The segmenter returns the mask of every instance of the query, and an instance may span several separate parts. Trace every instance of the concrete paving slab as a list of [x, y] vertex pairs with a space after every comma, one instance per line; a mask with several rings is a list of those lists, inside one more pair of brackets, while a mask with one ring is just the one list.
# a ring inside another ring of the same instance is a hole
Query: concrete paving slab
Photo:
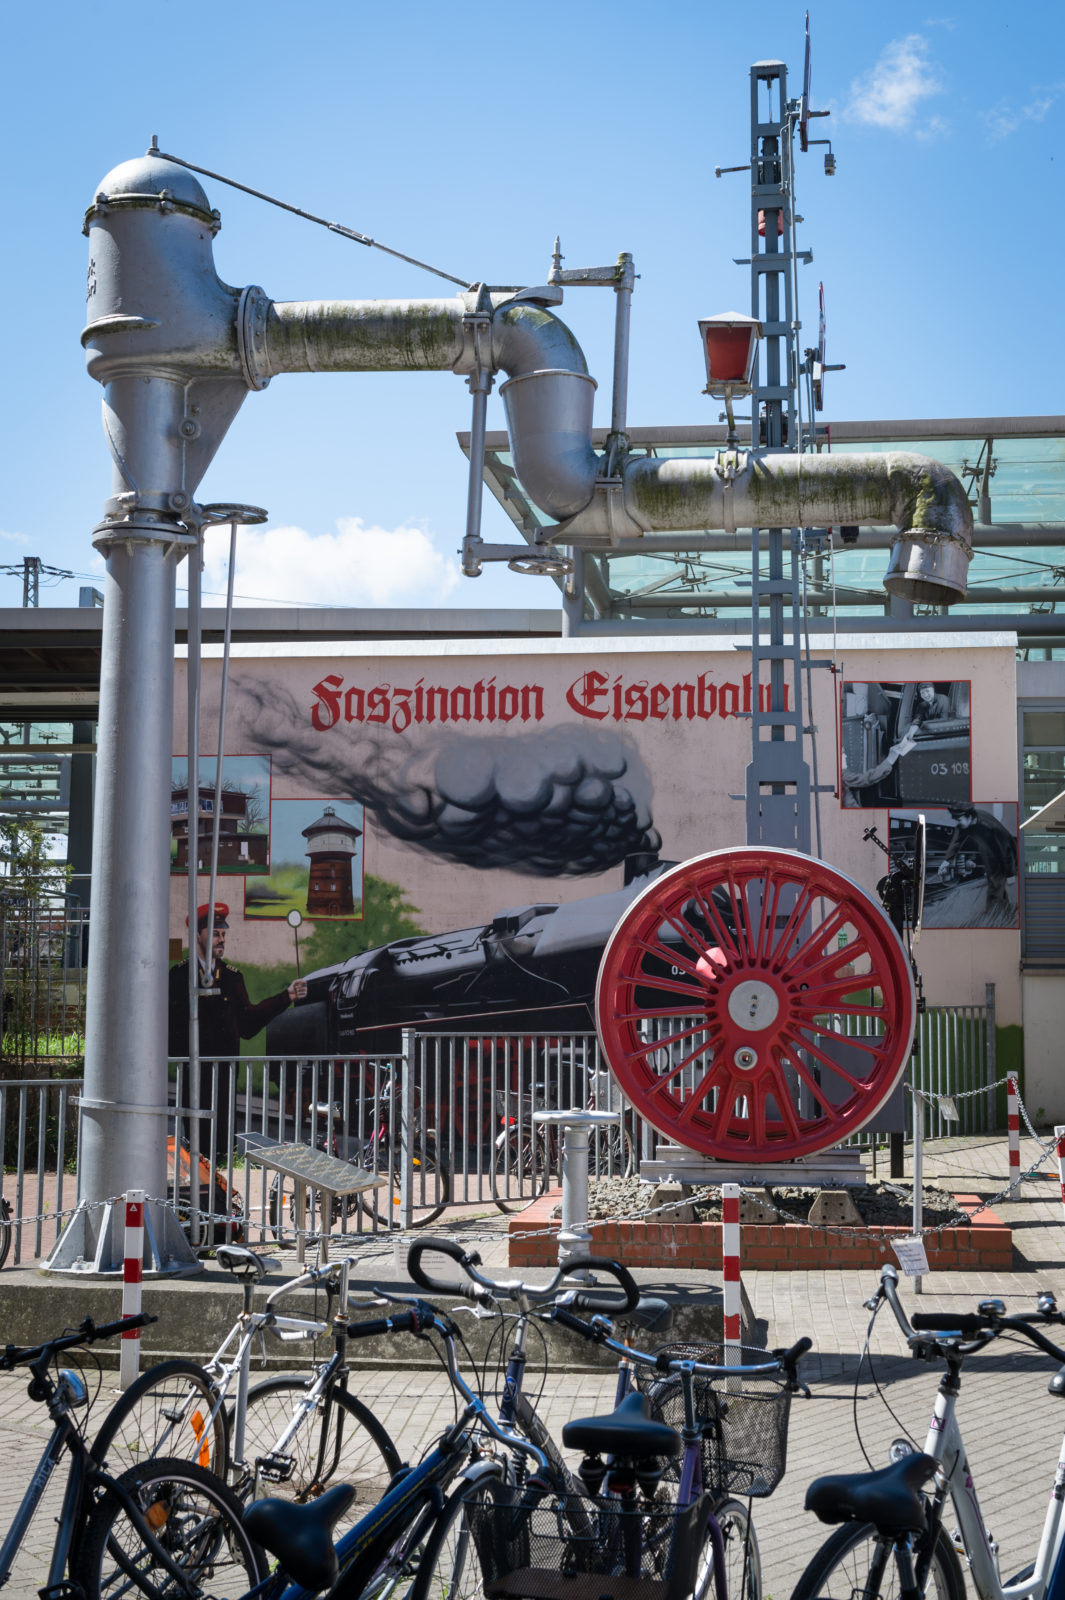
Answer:
[[[939, 1371], [905, 1357], [896, 1326], [881, 1316], [871, 1341], [881, 1393], [866, 1375], [854, 1381], [870, 1315], [861, 1303], [876, 1288], [875, 1272], [745, 1272], [756, 1335], [769, 1346], [785, 1345], [808, 1334], [816, 1349], [804, 1366], [813, 1397], [792, 1406], [787, 1474], [774, 1496], [753, 1506], [762, 1551], [765, 1596], [787, 1600], [804, 1565], [828, 1532], [802, 1510], [806, 1484], [821, 1472], [864, 1468], [859, 1435], [874, 1465], [885, 1465], [887, 1444], [906, 1429], [922, 1442], [931, 1410]], [[986, 1517], [1002, 1546], [1004, 1575], [1016, 1571], [1033, 1553], [1059, 1454], [1065, 1410], [1046, 1390], [1054, 1363], [1003, 1341], [967, 1366], [959, 1414]], [[1053, 1158], [1025, 1181], [1019, 1201], [997, 1198], [994, 1207], [1014, 1228], [1014, 1261], [1010, 1271], [934, 1273], [923, 1279], [919, 1296], [912, 1282], [903, 1281], [903, 1300], [911, 1310], [968, 1307], [981, 1297], [998, 1295], [1014, 1310], [1033, 1305], [1037, 1291], [1049, 1288], [1065, 1306], [1065, 1223]], [[404, 1454], [414, 1459], [448, 1414], [452, 1398], [441, 1373], [395, 1367], [357, 1372], [352, 1386], [389, 1426]], [[27, 1399], [24, 1374], [0, 1376], [0, 1444], [7, 1470], [0, 1475], [0, 1529], [7, 1528], [49, 1431], [42, 1409]], [[988, 1199], [999, 1195], [1009, 1182], [1005, 1136], [937, 1141], [926, 1150], [925, 1177]], [[532, 1367], [528, 1383], [543, 1388], [542, 1412], [553, 1432], [571, 1415], [611, 1408], [614, 1382], [609, 1372], [560, 1372], [552, 1362], [549, 1372]], [[60, 1490], [52, 1485], [8, 1591], [16, 1600], [31, 1600], [44, 1580]], [[44, 1286], [38, 1314], [52, 1329], [62, 1324], [54, 1282], [25, 1270], [0, 1272], [0, 1343], [8, 1343], [18, 1307], [31, 1282]], [[636, 1275], [646, 1288], [669, 1293], [683, 1305], [709, 1304], [721, 1285], [716, 1273], [648, 1269]], [[444, 1231], [475, 1239], [490, 1271], [506, 1270], [505, 1219], [476, 1216], [448, 1220]], [[402, 1280], [391, 1241], [385, 1240], [360, 1262], [359, 1285]], [[171, 1288], [201, 1314], [205, 1299], [194, 1279]], [[1035, 1140], [1022, 1140], [1022, 1173], [1042, 1156]], [[107, 1402], [115, 1374], [104, 1374], [100, 1404]], [[295, 1271], [294, 1255], [283, 1259], [278, 1279]], [[238, 1298], [231, 1285], [224, 1288], [230, 1316]], [[1018, 1466], [1016, 1443], [1023, 1436], [1025, 1465]]]

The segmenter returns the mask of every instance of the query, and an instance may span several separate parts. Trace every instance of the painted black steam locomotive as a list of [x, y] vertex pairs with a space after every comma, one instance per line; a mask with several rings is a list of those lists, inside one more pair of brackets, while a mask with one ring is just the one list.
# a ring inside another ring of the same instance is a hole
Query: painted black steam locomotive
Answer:
[[643, 856], [627, 862], [624, 888], [565, 904], [533, 903], [499, 911], [485, 924], [433, 935], [415, 936], [360, 953], [344, 963], [307, 974], [308, 998], [272, 1022], [267, 1031], [267, 1053], [292, 1056], [393, 1053], [399, 1049], [401, 1029], [473, 1035], [593, 1033], [596, 979], [603, 949], [618, 920], [638, 894], [671, 863]]

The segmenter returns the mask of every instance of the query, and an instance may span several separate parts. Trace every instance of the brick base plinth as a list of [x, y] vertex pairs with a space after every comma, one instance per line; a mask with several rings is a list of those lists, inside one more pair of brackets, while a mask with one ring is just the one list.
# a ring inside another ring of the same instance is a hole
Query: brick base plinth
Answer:
[[[741, 1231], [741, 1266], [763, 1270], [874, 1269], [893, 1257], [892, 1239], [911, 1236], [911, 1228], [870, 1226], [869, 1230], [793, 1224], [745, 1224]], [[666, 1266], [720, 1270], [722, 1255], [720, 1222], [674, 1222], [650, 1220], [596, 1222], [591, 1225], [591, 1253], [619, 1259], [629, 1268]], [[943, 1270], [977, 1268], [1010, 1270], [1012, 1263], [1012, 1230], [988, 1209], [981, 1210], [978, 1196], [956, 1195], [959, 1208], [974, 1214], [973, 1221], [924, 1236], [930, 1269]], [[548, 1265], [557, 1262], [558, 1217], [550, 1217], [562, 1194], [554, 1189], [511, 1220], [509, 1227], [509, 1263], [513, 1266]]]

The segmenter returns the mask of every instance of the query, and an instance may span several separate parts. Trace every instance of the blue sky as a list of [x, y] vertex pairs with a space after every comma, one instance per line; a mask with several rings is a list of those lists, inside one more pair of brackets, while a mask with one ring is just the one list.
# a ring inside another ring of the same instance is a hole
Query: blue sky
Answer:
[[[804, 6], [764, 0], [757, 8], [686, 0], [541, 9], [473, 0], [451, 9], [414, 0], [190, 8], [64, 1], [6, 11], [0, 106], [9, 171], [5, 265], [4, 497], [0, 510], [0, 566], [34, 555], [77, 576], [42, 589], [42, 604], [76, 604], [78, 584], [102, 581], [90, 534], [111, 484], [99, 402], [79, 345], [87, 253], [80, 222], [102, 176], [158, 135], [162, 148], [353, 227], [459, 276], [499, 283], [542, 283], [557, 232], [569, 266], [604, 264], [629, 249], [641, 276], [634, 299], [629, 423], [642, 426], [716, 421], [717, 405], [704, 397], [697, 317], [750, 304], [747, 273], [730, 259], [747, 254], [748, 194], [743, 174], [714, 178], [714, 168], [747, 160], [749, 65], [764, 58], [785, 60], [792, 95], [801, 89]], [[1059, 0], [926, 6], [829, 0], [811, 5], [814, 106], [833, 112], [813, 130], [832, 139], [838, 172], [826, 179], [819, 150], [797, 162], [800, 245], [815, 252], [799, 283], [806, 336], [815, 342], [817, 282], [826, 284], [829, 359], [848, 366], [829, 378], [824, 419], [1056, 414], [1062, 407], [1063, 139], [1065, 11]], [[458, 576], [467, 472], [454, 433], [469, 426], [469, 392], [453, 374], [282, 377], [246, 401], [200, 489], [200, 499], [256, 502], [271, 512], [265, 534], [243, 537], [236, 587], [243, 599], [348, 605], [555, 606], [558, 591], [546, 581], [491, 568], [476, 582]], [[275, 299], [446, 296], [450, 285], [205, 179], [223, 223], [214, 250], [219, 275], [234, 286], [257, 282]], [[595, 422], [605, 423], [609, 404], [613, 296], [572, 290], [561, 309], [600, 383]], [[485, 538], [508, 540], [510, 524], [486, 496]], [[21, 603], [21, 578], [0, 573], [0, 606]], [[211, 556], [206, 588], [224, 590], [222, 563]], [[502, 406], [493, 394], [488, 426], [503, 427]]]

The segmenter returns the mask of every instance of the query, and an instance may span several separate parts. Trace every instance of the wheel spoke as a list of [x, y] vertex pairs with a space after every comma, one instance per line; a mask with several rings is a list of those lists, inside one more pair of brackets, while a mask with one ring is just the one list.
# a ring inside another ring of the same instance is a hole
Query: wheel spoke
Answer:
[[[712, 853], [675, 867], [650, 883], [615, 928], [604, 952], [597, 990], [597, 1017], [604, 1054], [632, 1107], [668, 1136], [711, 1156], [726, 1158], [742, 1146], [745, 1160], [777, 1160], [821, 1150], [861, 1127], [891, 1093], [908, 1059], [915, 1017], [913, 982], [905, 952], [894, 930], [869, 895], [826, 863], [794, 852], [759, 846]], [[840, 1086], [844, 1103], [831, 1106], [819, 1077]], [[797, 1096], [809, 1092], [816, 1111], [801, 1115]], [[649, 1025], [666, 1025], [661, 1038], [648, 1038]], [[866, 1033], [844, 1032], [851, 1018]]]

